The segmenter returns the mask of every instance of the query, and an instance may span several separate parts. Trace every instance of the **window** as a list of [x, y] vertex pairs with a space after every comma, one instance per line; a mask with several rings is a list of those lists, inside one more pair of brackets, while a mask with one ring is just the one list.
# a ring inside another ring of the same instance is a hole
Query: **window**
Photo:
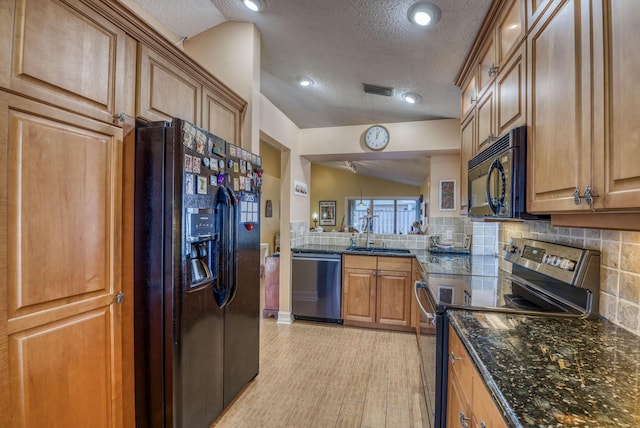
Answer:
[[419, 203], [418, 199], [397, 198], [374, 198], [370, 199], [348, 198], [347, 202], [349, 222], [349, 226], [354, 228], [361, 232], [366, 232], [366, 221], [367, 209], [372, 208], [373, 216], [372, 233], [379, 234], [406, 234], [410, 233], [414, 222], [419, 221]]

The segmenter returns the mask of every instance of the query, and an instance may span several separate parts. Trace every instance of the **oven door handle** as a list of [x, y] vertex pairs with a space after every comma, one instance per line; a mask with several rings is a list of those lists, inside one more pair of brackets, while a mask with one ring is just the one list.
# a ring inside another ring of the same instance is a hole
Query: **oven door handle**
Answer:
[[431, 312], [428, 312], [424, 307], [418, 295], [418, 289], [427, 289], [428, 287], [424, 282], [420, 281], [415, 281], [414, 286], [414, 293], [416, 300], [416, 301], [425, 317], [431, 320], [432, 323], [435, 324], [435, 313]]

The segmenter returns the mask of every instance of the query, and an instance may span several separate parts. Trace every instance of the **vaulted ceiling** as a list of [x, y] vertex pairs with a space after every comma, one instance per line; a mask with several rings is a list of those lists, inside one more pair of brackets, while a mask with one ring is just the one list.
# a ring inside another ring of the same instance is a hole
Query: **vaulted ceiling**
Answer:
[[[244, 6], [241, 0], [134, 0], [144, 9], [178, 36], [191, 37], [225, 21], [253, 22], [261, 33], [261, 92], [300, 128], [308, 128], [416, 121], [460, 117], [460, 90], [453, 84], [492, 0], [428, 0], [440, 8], [442, 17], [432, 27], [419, 27], [408, 20], [407, 13], [414, 0], [263, 0], [266, 7], [262, 12], [252, 12]], [[363, 83], [395, 88], [391, 97], [364, 93]], [[417, 104], [408, 104], [400, 98], [404, 92], [418, 93], [422, 98]], [[316, 83], [310, 87], [300, 87], [297, 76], [308, 76]]]

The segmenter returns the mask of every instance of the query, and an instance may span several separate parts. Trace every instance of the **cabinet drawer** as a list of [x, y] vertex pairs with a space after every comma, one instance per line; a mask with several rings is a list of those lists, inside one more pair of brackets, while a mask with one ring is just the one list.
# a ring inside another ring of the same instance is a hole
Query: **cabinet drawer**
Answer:
[[347, 255], [343, 255], [343, 267], [356, 268], [377, 270], [377, 257], [373, 256], [365, 256]]
[[406, 257], [378, 257], [377, 264], [377, 270], [389, 270], [407, 272], [411, 272], [411, 264], [412, 258]]

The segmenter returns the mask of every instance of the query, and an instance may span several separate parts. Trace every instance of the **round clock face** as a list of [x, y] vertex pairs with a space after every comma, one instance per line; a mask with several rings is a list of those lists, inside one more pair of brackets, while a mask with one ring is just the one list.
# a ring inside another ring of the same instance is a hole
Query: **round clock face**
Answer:
[[380, 150], [384, 149], [387, 145], [389, 141], [389, 134], [388, 130], [384, 127], [380, 125], [374, 125], [367, 129], [365, 136], [365, 142], [366, 146], [373, 150]]

